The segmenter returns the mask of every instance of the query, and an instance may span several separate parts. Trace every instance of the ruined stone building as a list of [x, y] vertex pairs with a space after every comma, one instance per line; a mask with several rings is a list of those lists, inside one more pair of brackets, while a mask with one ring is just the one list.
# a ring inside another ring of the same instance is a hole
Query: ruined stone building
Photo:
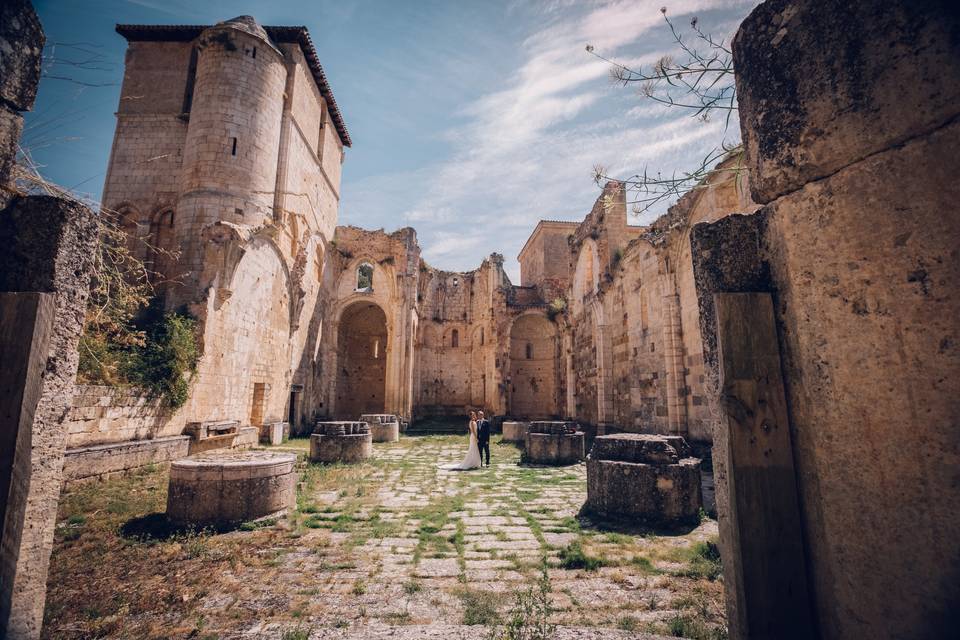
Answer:
[[302, 430], [315, 418], [386, 410], [410, 419], [482, 406], [501, 416], [573, 418], [590, 430], [657, 431], [712, 442], [730, 637], [941, 638], [956, 630], [960, 587], [960, 451], [960, 341], [958, 337], [960, 81], [960, 18], [947, 2], [765, 0], [743, 21], [732, 43], [744, 151], [648, 227], [630, 226], [624, 186], [611, 181], [581, 223], [543, 220], [520, 253], [521, 283], [511, 284], [496, 253], [468, 273], [441, 272], [423, 261], [413, 228], [387, 232], [337, 226], [340, 168], [350, 137], [305, 28], [261, 26], [246, 16], [212, 26], [119, 26], [130, 44], [103, 204], [122, 213], [132, 248], [164, 278], [157, 288], [166, 309], [188, 309], [199, 321], [203, 355], [186, 404], [173, 413], [136, 390], [77, 385], [71, 392], [95, 238], [95, 216], [73, 202], [16, 194], [9, 177], [24, 110], [31, 108], [40, 71], [43, 32], [28, 2], [0, 3], [0, 37], [18, 47], [0, 49], [0, 199], [2, 349], [5, 387], [1, 478], [5, 493], [0, 561], [1, 631], [38, 637], [61, 482], [186, 456], [197, 424], [229, 423], [240, 426], [213, 443], [223, 447], [253, 444], [262, 425], [282, 421]]
[[511, 284], [496, 253], [473, 271], [461, 273], [439, 271], [423, 261], [413, 228], [392, 232], [337, 226], [341, 166], [350, 137], [305, 28], [260, 26], [252, 17], [240, 17], [210, 27], [118, 25], [117, 32], [128, 40], [125, 74], [102, 203], [120, 214], [134, 252], [159, 275], [158, 294], [167, 309], [186, 309], [200, 321], [203, 353], [187, 404], [173, 413], [132, 391], [81, 386], [70, 419], [71, 468], [85, 474], [106, 470], [91, 460], [109, 459], [107, 470], [182, 455], [187, 424], [228, 421], [240, 425], [232, 446], [251, 444], [262, 424], [283, 421], [302, 432], [318, 417], [355, 418], [362, 413], [391, 412], [410, 420], [431, 415], [461, 415], [478, 406], [498, 415], [525, 418], [568, 417], [598, 431], [624, 430], [680, 433], [709, 442], [697, 308], [687, 236], [691, 223], [751, 209], [743, 176], [731, 174], [689, 195], [651, 228], [630, 226], [623, 186], [610, 182], [582, 222], [541, 221], [520, 253], [521, 285]]

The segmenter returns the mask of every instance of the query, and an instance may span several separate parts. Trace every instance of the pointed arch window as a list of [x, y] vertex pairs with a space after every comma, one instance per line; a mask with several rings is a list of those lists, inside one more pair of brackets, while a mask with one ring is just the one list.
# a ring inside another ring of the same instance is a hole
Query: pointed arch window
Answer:
[[362, 263], [357, 270], [357, 280], [356, 291], [367, 292], [373, 292], [373, 277], [374, 269], [372, 265], [368, 263]]

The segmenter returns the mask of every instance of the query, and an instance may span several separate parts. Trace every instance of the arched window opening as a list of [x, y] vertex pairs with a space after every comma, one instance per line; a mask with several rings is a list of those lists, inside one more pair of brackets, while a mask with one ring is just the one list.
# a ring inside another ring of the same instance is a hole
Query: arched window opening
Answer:
[[452, 330], [451, 345], [453, 347], [459, 347], [459, 332], [456, 328]]
[[358, 267], [357, 274], [357, 282], [356, 291], [369, 292], [373, 292], [373, 266], [367, 263], [363, 263]]
[[532, 359], [533, 355], [533, 346], [531, 343], [527, 343], [525, 347], [525, 355], [527, 360]]

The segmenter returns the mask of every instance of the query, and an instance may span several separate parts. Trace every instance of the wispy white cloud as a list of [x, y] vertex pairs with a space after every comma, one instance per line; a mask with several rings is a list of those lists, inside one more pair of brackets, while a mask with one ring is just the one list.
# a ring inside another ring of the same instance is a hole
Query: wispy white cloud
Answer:
[[[462, 124], [443, 133], [454, 153], [429, 168], [430, 179], [401, 216], [409, 224], [418, 223], [418, 234], [427, 259], [444, 268], [470, 270], [490, 251], [504, 251], [509, 275], [516, 281], [519, 272], [513, 258], [540, 218], [582, 219], [599, 193], [590, 178], [593, 164], [601, 163], [617, 176], [664, 168], [669, 172], [717, 145], [724, 134], [722, 122], [700, 122], [684, 112], [645, 102], [631, 90], [608, 83], [609, 66], [583, 51], [586, 44], [635, 66], [650, 64], [663, 55], [669, 43], [658, 2], [629, 0], [576, 5], [559, 0], [536, 4], [536, 12], [546, 17], [520, 46], [520, 62], [502, 84], [460, 108]], [[683, 0], [670, 3], [671, 16], [703, 11], [725, 4], [717, 0]]]

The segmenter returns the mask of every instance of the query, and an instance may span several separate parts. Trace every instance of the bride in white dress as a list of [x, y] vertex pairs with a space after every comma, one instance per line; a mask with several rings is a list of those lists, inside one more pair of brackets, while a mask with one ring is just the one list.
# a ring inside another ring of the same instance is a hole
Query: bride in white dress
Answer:
[[469, 432], [469, 445], [467, 453], [463, 460], [459, 463], [441, 465], [440, 468], [447, 470], [466, 470], [479, 468], [481, 465], [481, 460], [477, 436], [477, 413], [471, 410], [468, 428]]

